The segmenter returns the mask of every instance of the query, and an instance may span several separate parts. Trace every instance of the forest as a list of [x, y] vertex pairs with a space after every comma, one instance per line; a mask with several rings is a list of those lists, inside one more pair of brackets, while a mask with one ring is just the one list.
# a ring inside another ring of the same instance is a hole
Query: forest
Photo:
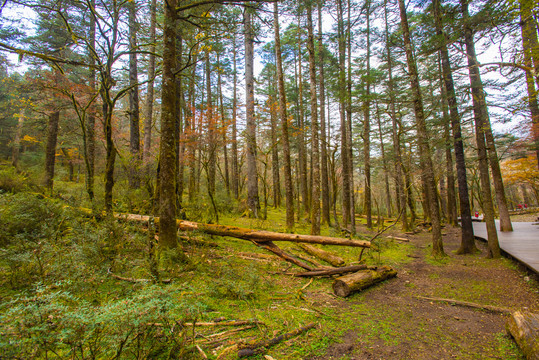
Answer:
[[[515, 222], [539, 222], [539, 3], [533, 0], [0, 0], [0, 315], [0, 359], [227, 359], [249, 357], [256, 359], [416, 359], [477, 358], [530, 359], [539, 356], [539, 280], [535, 272], [505, 257], [498, 238], [513, 231]], [[516, 337], [514, 327], [530, 326], [529, 340]], [[474, 233], [478, 219], [486, 226], [485, 242]]]

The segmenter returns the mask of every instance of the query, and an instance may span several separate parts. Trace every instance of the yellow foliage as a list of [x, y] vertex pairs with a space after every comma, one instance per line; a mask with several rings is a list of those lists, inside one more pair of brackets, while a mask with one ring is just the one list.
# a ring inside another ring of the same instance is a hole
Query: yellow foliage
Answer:
[[509, 184], [527, 184], [538, 190], [539, 186], [539, 171], [537, 167], [537, 160], [536, 156], [530, 155], [524, 158], [514, 159], [504, 161], [501, 165], [502, 174], [505, 182]]
[[40, 141], [36, 139], [37, 138], [28, 135], [24, 135], [22, 139], [22, 141], [24, 141], [34, 143], [40, 143]]

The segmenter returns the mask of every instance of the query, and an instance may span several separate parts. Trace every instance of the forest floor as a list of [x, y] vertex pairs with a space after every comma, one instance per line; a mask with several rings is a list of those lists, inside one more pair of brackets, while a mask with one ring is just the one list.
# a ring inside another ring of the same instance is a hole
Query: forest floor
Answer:
[[[162, 279], [171, 279], [171, 283], [161, 284], [131, 280], [151, 279], [148, 234], [142, 225], [92, 218], [59, 200], [32, 193], [0, 194], [0, 224], [4, 225], [0, 237], [0, 359], [82, 358], [91, 350], [96, 358], [157, 359], [181, 358], [186, 359], [238, 359], [238, 347], [247, 342], [270, 339], [314, 322], [317, 327], [268, 348], [250, 359], [298, 360], [303, 359], [523, 359], [521, 352], [505, 330], [506, 315], [427, 301], [417, 297], [439, 297], [509, 308], [539, 311], [539, 280], [510, 259], [487, 259], [484, 243], [476, 242], [482, 253], [466, 256], [454, 255], [460, 241], [459, 229], [444, 227], [444, 245], [447, 257], [437, 260], [431, 256], [431, 235], [425, 229], [414, 235], [403, 234], [393, 227], [373, 241], [373, 247], [364, 252], [359, 248], [323, 246], [344, 258], [347, 264], [360, 262], [376, 266], [389, 265], [397, 270], [398, 276], [344, 299], [332, 293], [333, 278], [304, 279], [294, 276], [300, 269], [244, 240], [209, 236], [201, 233], [183, 234], [181, 253], [190, 259], [186, 262], [174, 252], [160, 254], [159, 270]], [[268, 220], [249, 219], [234, 212], [222, 213], [220, 224], [284, 232], [284, 210], [268, 209]], [[236, 320], [256, 319], [259, 323], [234, 328], [225, 325], [203, 326], [199, 322], [216, 322], [216, 319]], [[294, 244], [279, 241], [284, 251], [317, 262]], [[367, 241], [375, 234], [359, 224], [357, 236]], [[302, 218], [296, 225], [297, 233], [309, 233], [310, 223]], [[322, 229], [323, 235], [344, 236], [341, 232], [327, 226]], [[189, 218], [204, 221], [204, 216], [194, 212], [202, 206], [191, 210]], [[408, 238], [411, 242], [400, 242], [388, 235]], [[530, 215], [513, 217], [526, 222]]]
[[[522, 359], [522, 355], [513, 343], [507, 341], [509, 337], [505, 330], [506, 315], [423, 300], [419, 296], [448, 298], [521, 310], [539, 311], [539, 288], [536, 275], [528, 274], [525, 269], [508, 259], [491, 260], [485, 258], [486, 244], [476, 241], [481, 253], [467, 256], [454, 255], [460, 243], [460, 229], [446, 228], [444, 232], [444, 246], [448, 257], [440, 261], [430, 258], [430, 234], [423, 233], [410, 237], [414, 250], [410, 257], [414, 260], [400, 265], [397, 279], [391, 280], [347, 301], [336, 300], [336, 307], [347, 307], [355, 310], [346, 310], [347, 316], [354, 316], [356, 324], [341, 338], [342, 342], [333, 344], [316, 359], [502, 359]], [[514, 216], [513, 221], [531, 221], [536, 215]]]

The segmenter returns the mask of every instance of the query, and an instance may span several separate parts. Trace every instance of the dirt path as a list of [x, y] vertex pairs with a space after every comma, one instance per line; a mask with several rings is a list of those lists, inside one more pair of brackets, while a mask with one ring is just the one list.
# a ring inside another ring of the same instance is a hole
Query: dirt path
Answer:
[[421, 300], [416, 296], [429, 296], [449, 298], [516, 309], [539, 311], [539, 287], [536, 279], [529, 275], [508, 259], [492, 260], [485, 259], [486, 252], [483, 244], [477, 242], [483, 253], [471, 256], [457, 256], [453, 253], [458, 247], [460, 239], [458, 228], [445, 229], [444, 244], [448, 258], [440, 262], [430, 259], [430, 235], [425, 233], [414, 237], [411, 243], [415, 246], [413, 261], [400, 267], [398, 277], [342, 302], [344, 316], [354, 316], [353, 326], [342, 339], [342, 343], [331, 345], [327, 352], [316, 359], [516, 359], [522, 359], [521, 354], [505, 332], [506, 316], [478, 310]]

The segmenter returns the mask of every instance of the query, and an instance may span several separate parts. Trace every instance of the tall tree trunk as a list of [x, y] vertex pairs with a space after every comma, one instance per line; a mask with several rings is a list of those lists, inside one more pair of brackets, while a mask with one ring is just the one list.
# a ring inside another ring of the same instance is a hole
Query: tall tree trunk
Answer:
[[247, 203], [253, 217], [260, 218], [260, 205], [258, 191], [258, 182], [256, 158], [257, 149], [256, 148], [256, 124], [254, 114], [255, 109], [254, 102], [254, 78], [253, 74], [254, 48], [254, 33], [252, 27], [250, 9], [246, 8], [244, 14], [245, 42], [245, 72], [246, 94], [246, 133], [247, 155]]
[[346, 101], [347, 105], [346, 109], [347, 117], [346, 116], [347, 124], [347, 131], [348, 161], [349, 159], [348, 173], [350, 184], [350, 218], [351, 232], [354, 236], [356, 232], [355, 203], [354, 172], [353, 149], [352, 117], [352, 59], [351, 26], [352, 22], [351, 15], [351, 0], [348, 0], [347, 5], [347, 35], [346, 33], [348, 49], [347, 50], [348, 54], [347, 63], [347, 92]]
[[347, 228], [350, 222], [351, 210], [351, 188], [349, 152], [348, 139], [348, 128], [346, 118], [346, 109], [347, 105], [346, 98], [346, 75], [345, 68], [346, 46], [346, 40], [344, 30], [344, 16], [342, 0], [337, 0], [337, 15], [339, 60], [339, 75], [338, 79], [339, 89], [339, 101], [340, 105], [339, 109], [340, 115], [341, 139], [342, 182], [342, 207], [343, 227]]
[[[96, 144], [95, 135], [95, 117], [96, 109], [93, 103], [89, 108], [88, 118], [86, 124], [86, 143], [85, 154], [86, 176], [86, 191], [93, 206], [95, 196], [94, 193], [95, 155], [95, 148]], [[90, 18], [89, 47], [88, 51], [90, 67], [89, 72], [89, 81], [88, 83], [93, 95], [97, 91], [96, 86], [96, 72], [95, 67], [96, 59], [95, 55], [96, 47], [96, 21], [93, 9]], [[95, 0], [91, 0], [90, 5], [95, 10]]]
[[298, 101], [299, 113], [298, 124], [299, 130], [298, 141], [299, 171], [300, 181], [299, 183], [300, 189], [302, 210], [305, 215], [309, 213], [310, 209], [309, 202], [309, 196], [307, 174], [307, 160], [305, 140], [306, 131], [305, 128], [305, 112], [303, 94], [303, 78], [302, 53], [301, 51], [303, 46], [302, 37], [301, 17], [298, 14], [297, 51], [298, 49], [297, 63], [298, 73], [297, 77], [298, 81]]
[[[176, 84], [176, 124], [175, 128], [176, 160], [177, 177], [176, 184], [177, 214], [182, 214], [182, 202], [184, 183], [183, 179], [184, 177], [184, 143], [183, 139], [184, 135], [184, 105], [183, 76], [175, 76]], [[178, 27], [176, 31], [176, 44], [177, 48], [176, 55], [176, 61], [177, 67], [182, 67], [183, 47], [183, 36], [181, 27]]]
[[[534, 61], [539, 62], [539, 48], [534, 50], [534, 45], [537, 45], [537, 34], [535, 31], [534, 20], [531, 13], [531, 9], [533, 5], [532, 1], [528, 0], [520, 0], [520, 20], [523, 45], [524, 62], [527, 67], [534, 68], [536, 73], [537, 69], [534, 65]], [[528, 102], [531, 114], [532, 135], [534, 140], [534, 148], [539, 167], [539, 107], [537, 97], [537, 88], [536, 88], [533, 75], [531, 71], [526, 71], [526, 80], [528, 95]]]
[[153, 113], [154, 91], [154, 84], [156, 61], [155, 63], [156, 41], [156, 0], [150, 0], [150, 27], [149, 32], [150, 50], [148, 69], [148, 78], [144, 122], [143, 159], [143, 164], [148, 164], [150, 156], [152, 133]]
[[404, 172], [400, 141], [400, 123], [397, 118], [397, 114], [395, 106], [395, 96], [393, 76], [393, 64], [390, 46], [389, 33], [388, 15], [387, 0], [386, 0], [384, 8], [385, 27], [386, 51], [388, 70], [388, 85], [387, 83], [390, 101], [389, 105], [390, 111], [390, 115], [392, 122], [392, 132], [393, 148], [395, 155], [395, 181], [397, 197], [398, 211], [401, 215], [402, 227], [403, 231], [408, 231], [409, 227], [406, 209], [406, 192], [403, 180], [403, 176]]
[[12, 166], [18, 169], [18, 165], [20, 156], [20, 145], [22, 132], [22, 128], [24, 123], [24, 109], [20, 108], [18, 116], [18, 121], [13, 142], [12, 143]]
[[[475, 78], [471, 86], [477, 88], [476, 93], [478, 106], [482, 107], [481, 111], [483, 131], [485, 135], [488, 159], [492, 173], [492, 178], [494, 185], [499, 214], [501, 231], [513, 231], [508, 209], [502, 177], [494, 138], [489, 118], [489, 115], [482, 83], [479, 70], [478, 63], [476, 56], [472, 30], [468, 24], [465, 30], [465, 37], [470, 75], [470, 79]], [[469, 18], [468, 11], [467, 0], [461, 0], [463, 14], [465, 21]]]
[[272, 176], [273, 198], [273, 204], [275, 208], [280, 207], [281, 203], [280, 171], [278, 151], [279, 153], [278, 145], [279, 141], [277, 135], [277, 102], [273, 79], [269, 79], [270, 96], [268, 100], [270, 112], [270, 125], [271, 148]]
[[223, 98], [222, 83], [222, 72], [221, 68], [220, 55], [218, 50], [217, 53], [218, 79], [218, 89], [220, 108], [221, 125], [221, 129], [223, 145], [224, 174], [225, 186], [228, 197], [230, 194], [230, 185], [229, 168], [228, 149], [228, 145], [227, 132], [228, 128], [225, 111]]
[[129, 84], [130, 88], [129, 95], [129, 109], [130, 131], [130, 150], [133, 160], [129, 166], [129, 184], [131, 188], [136, 188], [140, 186], [137, 166], [140, 154], [140, 140], [139, 121], [140, 123], [139, 106], [138, 79], [137, 56], [136, 52], [137, 48], [136, 0], [128, 2], [129, 18], [129, 73]]
[[364, 193], [365, 199], [366, 225], [368, 228], [372, 228], [372, 198], [370, 151], [370, 57], [371, 53], [370, 48], [370, 0], [366, 0], [366, 16], [367, 20], [366, 23], [367, 28], [366, 41], [366, 59], [365, 100], [363, 104], [364, 115], [363, 134], [362, 133], [363, 145], [364, 168], [365, 176], [365, 189]]
[[487, 228], [489, 251], [489, 257], [496, 258], [500, 257], [500, 251], [494, 219], [494, 209], [492, 199], [488, 169], [487, 149], [485, 139], [486, 122], [488, 116], [485, 112], [486, 107], [484, 95], [476, 57], [472, 31], [469, 25], [469, 21], [468, 4], [467, 0], [461, 0], [461, 8], [464, 22], [464, 31], [470, 81], [471, 85], [475, 126], [480, 176], [483, 210]]
[[384, 172], [384, 179], [386, 196], [385, 196], [387, 211], [387, 216], [390, 217], [392, 216], [391, 205], [391, 196], [389, 184], [389, 171], [387, 163], [387, 159], [385, 149], [382, 128], [380, 113], [378, 104], [376, 101], [376, 115], [378, 126], [380, 142], [381, 149], [382, 161]]
[[438, 200], [433, 168], [430, 146], [428, 140], [428, 136], [419, 81], [417, 67], [412, 49], [410, 33], [404, 0], [398, 0], [400, 9], [401, 22], [409, 75], [411, 88], [413, 96], [413, 100], [419, 147], [419, 155], [422, 165], [424, 186], [429, 197], [429, 204], [430, 216], [432, 224], [432, 231], [433, 247], [432, 254], [437, 257], [445, 255], [443, 248]]
[[238, 158], [237, 135], [237, 68], [237, 61], [236, 38], [236, 33], [234, 30], [233, 39], [233, 93], [232, 116], [232, 191], [235, 199], [239, 199], [239, 171]]
[[193, 202], [198, 190], [196, 178], [197, 174], [196, 157], [197, 156], [196, 147], [197, 120], [193, 113], [195, 106], [196, 74], [198, 55], [198, 50], [196, 47], [189, 84], [188, 97], [189, 109], [191, 117], [190, 126], [190, 134], [188, 144], [188, 152], [189, 182], [188, 187], [189, 197], [189, 202]]
[[215, 135], [216, 131], [216, 125], [213, 112], [211, 78], [211, 68], [209, 50], [206, 50], [205, 55], [206, 90], [207, 102], [206, 115], [208, 127], [208, 147], [209, 151], [208, 158], [208, 192], [212, 197], [215, 193], [215, 185], [216, 163], [216, 139]]
[[52, 192], [53, 188], [53, 184], [55, 164], [55, 160], [57, 140], [58, 135], [60, 112], [56, 111], [48, 115], [49, 116], [47, 128], [47, 139], [45, 151], [45, 173], [43, 181], [43, 185]]
[[320, 163], [319, 140], [318, 112], [316, 78], [316, 64], [314, 42], [313, 22], [312, 17], [312, 7], [309, 2], [307, 6], [307, 28], [308, 32], [307, 47], [309, 55], [309, 66], [311, 105], [311, 148], [312, 170], [311, 215], [311, 235], [320, 235], [320, 222], [321, 218], [320, 211]]
[[462, 231], [461, 232], [461, 245], [457, 252], [459, 254], [466, 254], [476, 252], [475, 240], [471, 218], [470, 200], [469, 195], [467, 179], [465, 158], [460, 119], [454, 86], [454, 84], [447, 46], [448, 38], [443, 30], [440, 0], [434, 0], [433, 7], [436, 30], [438, 35], [442, 40], [440, 48], [443, 75], [449, 108], [455, 155], [457, 174], [457, 178]]
[[174, 134], [176, 125], [176, 83], [174, 75], [174, 71], [176, 66], [176, 0], [167, 0], [165, 3], [163, 38], [164, 47], [163, 52], [163, 69], [161, 129], [160, 154], [160, 171], [159, 202], [160, 200], [159, 213], [160, 219], [159, 223], [160, 245], [166, 248], [174, 248], [177, 246], [176, 209], [176, 147]]
[[[442, 97], [441, 101], [443, 120], [443, 128], [445, 151], [446, 167], [447, 189], [446, 197], [447, 205], [447, 215], [448, 221], [451, 225], [456, 226], [458, 225], [456, 203], [455, 184], [453, 160], [449, 126], [449, 118], [447, 102], [447, 93], [442, 77], [440, 85]], [[443, 78], [443, 73], [441, 72], [442, 76]]]
[[320, 118], [320, 133], [321, 167], [321, 194], [322, 208], [321, 219], [322, 223], [331, 224], [330, 217], [329, 177], [328, 174], [328, 162], [325, 111], [326, 102], [325, 98], [324, 59], [324, 48], [322, 34], [322, 0], [318, 0], [318, 44], [319, 64]]
[[284, 80], [280, 41], [280, 34], [278, 12], [278, 2], [274, 2], [274, 21], [275, 43], [276, 64], [279, 98], [279, 112], [282, 130], [281, 140], [283, 148], [284, 166], [284, 172], [286, 204], [286, 215], [287, 231], [292, 231], [294, 227], [294, 216], [293, 187], [291, 171], [290, 146], [289, 142], [287, 106], [286, 99], [286, 94], [284, 86]]

